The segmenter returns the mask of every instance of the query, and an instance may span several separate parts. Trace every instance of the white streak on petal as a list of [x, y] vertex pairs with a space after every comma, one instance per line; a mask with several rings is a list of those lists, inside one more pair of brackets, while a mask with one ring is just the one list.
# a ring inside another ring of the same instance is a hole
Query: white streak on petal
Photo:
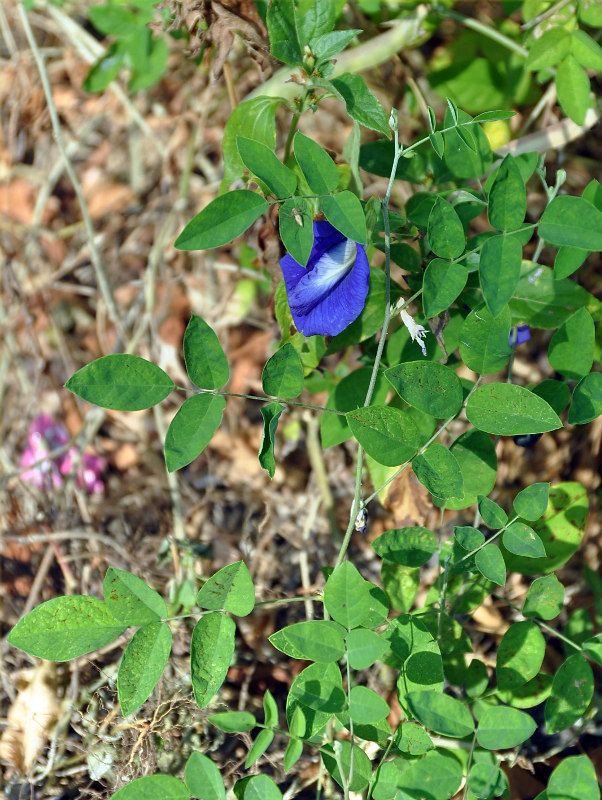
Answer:
[[335, 285], [348, 271], [353, 265], [355, 261], [357, 253], [356, 243], [349, 239], [345, 239], [325, 252], [314, 268], [316, 285], [320, 290], [325, 291]]

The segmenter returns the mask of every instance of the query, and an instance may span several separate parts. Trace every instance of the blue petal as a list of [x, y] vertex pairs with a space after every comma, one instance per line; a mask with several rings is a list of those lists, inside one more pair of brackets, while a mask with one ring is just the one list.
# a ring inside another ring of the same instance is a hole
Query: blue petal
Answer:
[[364, 247], [346, 238], [328, 222], [315, 222], [314, 227], [314, 243], [306, 269], [299, 264], [288, 254], [280, 262], [283, 271], [289, 303], [295, 325], [305, 336], [318, 335], [337, 335], [359, 316], [364, 306], [368, 289], [369, 267]]

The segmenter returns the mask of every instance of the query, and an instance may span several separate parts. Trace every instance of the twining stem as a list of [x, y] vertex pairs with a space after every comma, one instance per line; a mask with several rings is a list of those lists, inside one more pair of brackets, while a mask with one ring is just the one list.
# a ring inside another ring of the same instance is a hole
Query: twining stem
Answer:
[[[291, 405], [318, 411], [332, 413], [345, 416], [346, 412], [326, 407], [318, 406], [268, 395], [264, 396], [258, 396], [240, 393], [235, 393], [218, 390], [197, 388], [197, 394], [213, 394], [217, 396], [230, 397], [236, 397], [264, 402], [272, 401], [281, 402], [285, 405]], [[190, 391], [190, 387], [175, 386], [176, 389], [187, 392]]]
[[[383, 352], [391, 316], [390, 297], [390, 251], [391, 245], [389, 211], [389, 204], [398, 164], [402, 151], [399, 141], [397, 111], [393, 108], [391, 115], [395, 151], [388, 186], [382, 205], [385, 235], [385, 313], [381, 332], [370, 381], [365, 400], [364, 407], [368, 406], [371, 402]], [[335, 569], [342, 563], [349, 545], [361, 504], [363, 457], [364, 452], [362, 447], [358, 444], [355, 491], [348, 526], [335, 563]]]
[[466, 800], [468, 793], [469, 786], [468, 781], [469, 774], [471, 769], [476, 741], [476, 730], [473, 736], [467, 764], [466, 769], [466, 777], [463, 795], [463, 800]]
[[492, 39], [523, 58], [527, 58], [529, 51], [525, 48], [496, 29], [477, 20], [446, 8], [437, 8], [436, 11], [441, 15], [461, 22], [464, 26], [477, 32], [488, 38]]

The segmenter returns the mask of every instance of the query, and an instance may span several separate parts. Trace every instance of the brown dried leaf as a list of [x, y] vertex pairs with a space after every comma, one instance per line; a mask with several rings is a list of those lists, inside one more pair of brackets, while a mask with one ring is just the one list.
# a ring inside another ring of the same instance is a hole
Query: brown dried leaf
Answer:
[[53, 662], [43, 661], [34, 669], [23, 671], [21, 678], [23, 684], [7, 715], [7, 726], [0, 738], [0, 759], [12, 766], [16, 772], [28, 773], [47, 743], [52, 729], [59, 717], [60, 705], [56, 691], [56, 666]]

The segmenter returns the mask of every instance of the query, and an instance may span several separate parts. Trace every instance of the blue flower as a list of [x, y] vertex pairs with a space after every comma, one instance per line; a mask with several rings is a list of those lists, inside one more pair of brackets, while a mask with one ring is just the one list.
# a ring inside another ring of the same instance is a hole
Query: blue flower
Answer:
[[520, 324], [512, 329], [509, 336], [509, 343], [511, 347], [517, 346], [530, 340], [531, 336], [530, 332], [530, 328], [528, 324]]
[[369, 266], [364, 247], [346, 237], [326, 221], [314, 222], [314, 242], [307, 266], [303, 267], [289, 253], [279, 261], [284, 277], [289, 304], [295, 325], [305, 336], [320, 335], [336, 336], [358, 317], [364, 306], [369, 286]]

